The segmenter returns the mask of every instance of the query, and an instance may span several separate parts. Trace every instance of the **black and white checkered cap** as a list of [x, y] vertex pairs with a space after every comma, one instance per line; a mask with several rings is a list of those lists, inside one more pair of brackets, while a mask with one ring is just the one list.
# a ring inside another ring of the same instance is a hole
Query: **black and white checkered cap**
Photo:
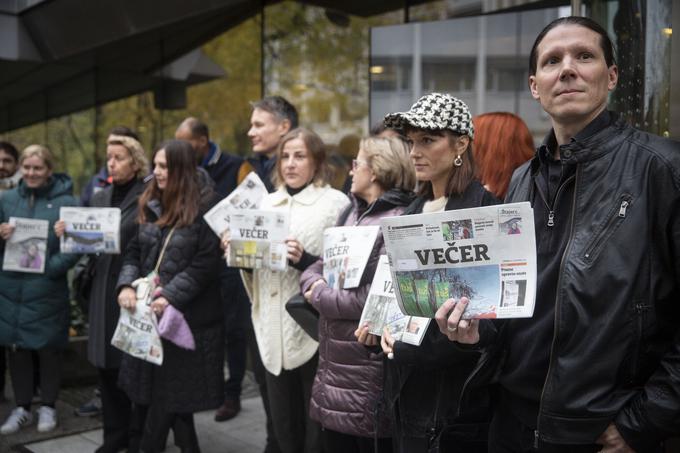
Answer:
[[461, 100], [446, 93], [431, 93], [421, 97], [407, 112], [398, 112], [387, 114], [384, 119], [385, 127], [396, 129], [402, 129], [407, 125], [418, 129], [441, 130], [447, 129], [462, 135], [468, 135], [472, 140], [474, 136], [474, 130], [471, 113], [467, 105]]

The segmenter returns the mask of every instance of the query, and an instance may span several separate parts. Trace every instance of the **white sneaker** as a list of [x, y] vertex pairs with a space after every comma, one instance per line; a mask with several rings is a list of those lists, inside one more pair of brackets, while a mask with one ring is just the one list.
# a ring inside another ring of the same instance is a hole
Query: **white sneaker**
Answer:
[[38, 432], [47, 432], [53, 430], [57, 425], [57, 414], [56, 409], [52, 408], [48, 406], [42, 406], [37, 410], [38, 416], [38, 423], [37, 428]]
[[0, 434], [5, 435], [11, 434], [17, 432], [23, 427], [29, 425], [33, 422], [33, 417], [31, 413], [22, 407], [18, 407], [13, 410], [8, 418], [5, 422], [0, 428]]

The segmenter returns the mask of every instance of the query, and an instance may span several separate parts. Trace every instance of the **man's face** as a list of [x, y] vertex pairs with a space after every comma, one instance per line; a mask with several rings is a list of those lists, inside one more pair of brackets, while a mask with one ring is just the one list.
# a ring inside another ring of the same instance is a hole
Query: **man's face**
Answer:
[[194, 137], [189, 127], [188, 126], [180, 125], [180, 127], [176, 130], [175, 135], [175, 139], [179, 140], [183, 140], [189, 142], [194, 150], [196, 154], [197, 162], [200, 163], [207, 154], [209, 150], [207, 137]]
[[607, 67], [600, 43], [601, 36], [588, 28], [572, 24], [558, 26], [547, 33], [537, 48], [537, 72], [529, 80], [532, 96], [540, 102], [543, 108], [555, 122], [565, 125], [586, 125], [606, 107], [608, 93], [616, 86], [618, 75], [616, 66]]
[[13, 157], [13, 156], [2, 149], [0, 149], [0, 178], [7, 178], [12, 176], [16, 173], [17, 169], [17, 161]]
[[248, 136], [251, 140], [253, 153], [264, 153], [269, 155], [275, 151], [281, 138], [290, 130], [290, 122], [286, 120], [279, 121], [273, 114], [259, 108], [255, 108], [252, 113], [251, 118], [251, 126], [248, 132]]

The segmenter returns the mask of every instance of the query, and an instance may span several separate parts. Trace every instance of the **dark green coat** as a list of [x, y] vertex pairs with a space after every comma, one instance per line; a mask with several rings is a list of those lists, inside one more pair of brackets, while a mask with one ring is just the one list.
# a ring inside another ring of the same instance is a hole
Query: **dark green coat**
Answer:
[[[49, 220], [48, 239], [44, 274], [35, 274], [7, 271], [0, 271], [0, 345], [34, 350], [49, 347], [64, 347], [68, 340], [69, 312], [69, 293], [67, 281], [67, 272], [75, 263], [79, 256], [75, 254], [60, 254], [59, 249], [59, 241], [53, 231], [54, 224], [59, 218], [59, 209], [63, 206], [74, 206], [78, 204], [72, 194], [73, 188], [71, 179], [63, 174], [54, 174], [43, 187], [36, 189], [29, 189], [22, 180], [17, 188], [5, 192], [0, 200], [0, 223], [7, 223], [10, 217], [18, 217]], [[0, 238], [0, 253], [4, 256], [5, 242]]]

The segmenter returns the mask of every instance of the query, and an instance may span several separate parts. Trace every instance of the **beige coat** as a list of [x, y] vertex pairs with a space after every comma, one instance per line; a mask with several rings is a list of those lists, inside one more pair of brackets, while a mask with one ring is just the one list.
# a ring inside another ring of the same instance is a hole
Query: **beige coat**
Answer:
[[[291, 370], [303, 365], [314, 355], [318, 348], [318, 343], [306, 334], [302, 328], [292, 319], [285, 309], [285, 303], [294, 295], [299, 292], [299, 281], [301, 272], [289, 266], [286, 271], [274, 271], [267, 269], [255, 270], [252, 274], [241, 272], [252, 303], [252, 318], [257, 341], [264, 366], [272, 374], [279, 375], [282, 369]], [[339, 214], [349, 202], [348, 198], [342, 193], [328, 186], [319, 187], [310, 185], [294, 196], [290, 196], [284, 187], [266, 196], [259, 209], [287, 211], [290, 215], [290, 235], [298, 240], [308, 253], [321, 256], [323, 249], [323, 230], [334, 225]]]

